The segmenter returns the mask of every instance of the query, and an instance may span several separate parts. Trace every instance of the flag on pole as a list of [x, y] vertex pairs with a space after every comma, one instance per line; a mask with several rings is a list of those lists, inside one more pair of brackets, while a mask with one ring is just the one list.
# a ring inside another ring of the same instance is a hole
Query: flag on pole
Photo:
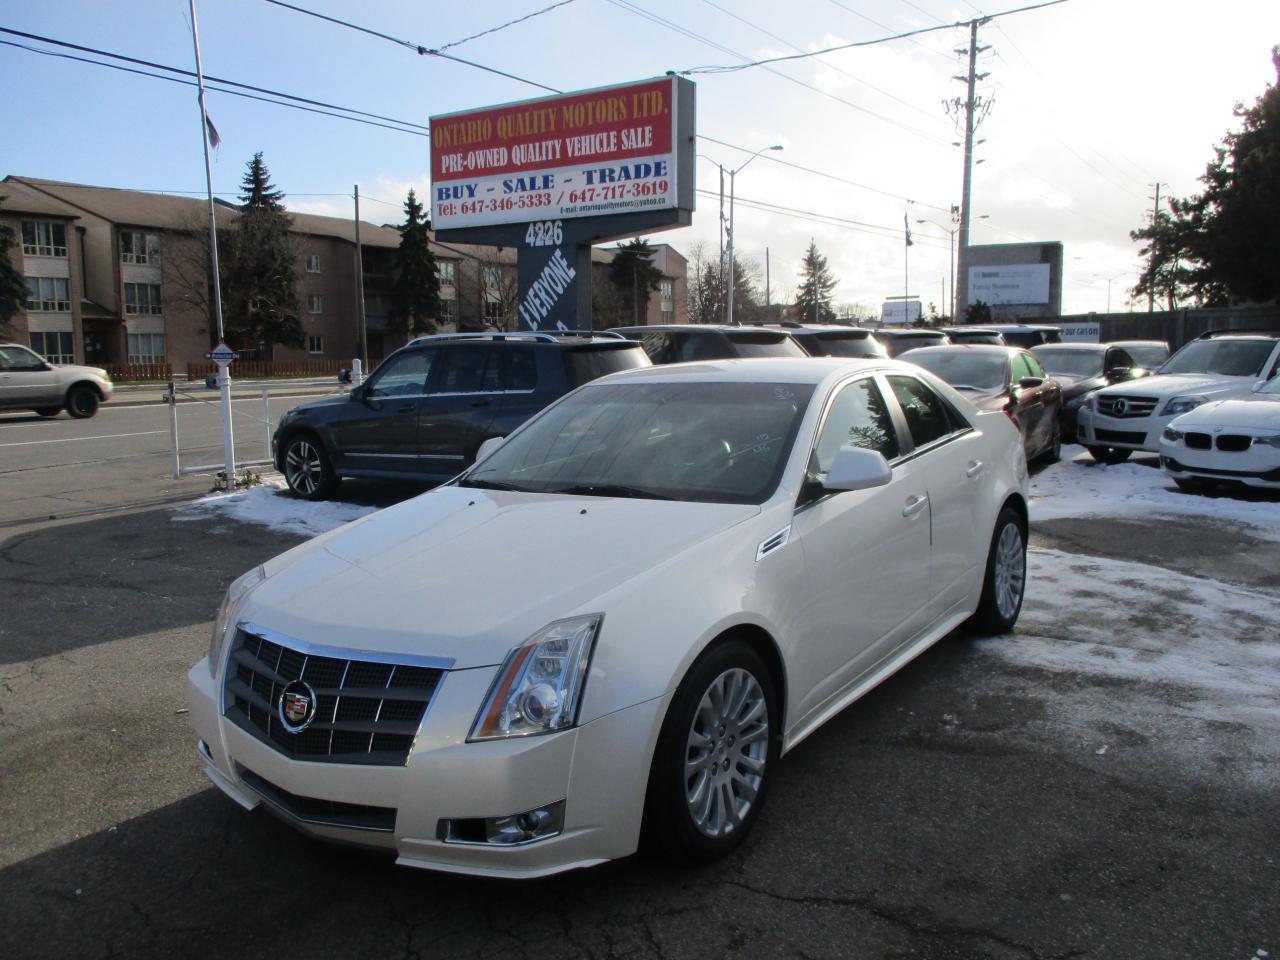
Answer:
[[909, 247], [913, 245], [907, 213], [904, 213], [905, 246]]
[[212, 121], [206, 113], [204, 116], [208, 139], [210, 146], [215, 149], [220, 145], [221, 139]]

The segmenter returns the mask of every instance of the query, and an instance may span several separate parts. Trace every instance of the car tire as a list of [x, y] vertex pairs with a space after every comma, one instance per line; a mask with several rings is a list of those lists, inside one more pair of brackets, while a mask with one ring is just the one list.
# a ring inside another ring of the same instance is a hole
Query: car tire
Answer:
[[85, 385], [74, 386], [68, 393], [66, 400], [66, 409], [71, 417], [79, 419], [91, 418], [96, 414], [99, 404], [99, 397], [97, 393], [92, 387]]
[[34, 412], [43, 417], [49, 418], [57, 416], [62, 412], [63, 408], [62, 406], [50, 406], [46, 407], [36, 408]]
[[745, 839], [760, 812], [777, 758], [781, 720], [773, 678], [760, 656], [741, 640], [729, 640], [711, 648], [693, 664], [674, 694], [656, 745], [646, 797], [645, 846], [671, 860], [687, 863], [705, 863], [727, 855]]
[[981, 596], [978, 606], [968, 625], [972, 632], [985, 636], [1009, 633], [1016, 624], [1024, 598], [1026, 581], [1026, 528], [1021, 515], [1012, 507], [1006, 506], [999, 513], [991, 539]]
[[322, 444], [314, 434], [303, 432], [293, 434], [287, 437], [280, 460], [280, 465], [290, 492], [298, 498], [314, 501], [326, 499], [336, 491], [338, 482], [329, 458]]
[[1217, 487], [1217, 482], [1211, 479], [1199, 478], [1189, 478], [1175, 477], [1173, 482], [1182, 490], [1191, 493], [1203, 494], [1211, 491]]
[[1119, 464], [1127, 460], [1132, 452], [1130, 449], [1113, 447], [1097, 446], [1087, 446], [1086, 449], [1096, 462], [1107, 465]]

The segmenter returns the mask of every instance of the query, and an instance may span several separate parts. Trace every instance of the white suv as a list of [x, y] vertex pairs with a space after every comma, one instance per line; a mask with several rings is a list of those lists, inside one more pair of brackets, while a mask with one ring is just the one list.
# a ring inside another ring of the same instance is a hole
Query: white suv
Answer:
[[1122, 462], [1134, 451], [1159, 452], [1162, 430], [1170, 420], [1210, 401], [1248, 396], [1254, 386], [1275, 376], [1280, 365], [1280, 334], [1212, 331], [1184, 345], [1160, 367], [1152, 377], [1103, 388], [1091, 395], [1079, 412], [1078, 439], [1098, 462], [1110, 463]]
[[0, 345], [0, 410], [27, 409], [47, 417], [55, 416], [64, 409], [74, 418], [92, 417], [97, 411], [99, 404], [111, 396], [113, 386], [105, 369], [74, 365], [53, 365], [25, 346], [9, 343]]

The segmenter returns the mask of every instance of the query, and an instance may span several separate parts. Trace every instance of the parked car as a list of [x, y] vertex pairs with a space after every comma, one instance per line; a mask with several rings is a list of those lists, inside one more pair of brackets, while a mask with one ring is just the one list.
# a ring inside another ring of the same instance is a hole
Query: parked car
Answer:
[[988, 328], [1001, 334], [1009, 345], [1028, 349], [1041, 344], [1062, 342], [1060, 329], [1056, 326], [1048, 325], [1014, 324], [1012, 325], [988, 325]]
[[915, 328], [911, 329], [891, 329], [881, 328], [874, 332], [875, 338], [884, 346], [890, 357], [897, 357], [907, 351], [919, 348], [945, 345], [951, 342], [947, 334], [938, 329]]
[[1179, 348], [1152, 376], [1135, 383], [1110, 386], [1092, 393], [1078, 412], [1078, 437], [1097, 461], [1113, 464], [1127, 459], [1134, 450], [1158, 453], [1162, 432], [1172, 419], [1210, 401], [1248, 396], [1255, 385], [1274, 377], [1280, 365], [1280, 334], [1211, 331]]
[[343, 477], [438, 481], [455, 476], [471, 463], [480, 445], [490, 437], [508, 434], [544, 406], [577, 387], [604, 374], [650, 364], [638, 345], [619, 337], [531, 334], [450, 334], [418, 338], [385, 359], [363, 384], [344, 394], [300, 404], [282, 416], [272, 438], [274, 460], [293, 494], [304, 499], [322, 499], [332, 495]]
[[1061, 387], [1063, 405], [1061, 422], [1063, 442], [1076, 443], [1076, 426], [1078, 411], [1091, 393], [1108, 385], [1127, 382], [1147, 375], [1147, 371], [1123, 348], [1116, 344], [1085, 343], [1076, 342], [1039, 345], [1030, 350]]
[[0, 410], [28, 409], [44, 417], [57, 416], [64, 408], [72, 418], [88, 418], [95, 415], [100, 404], [111, 397], [114, 387], [105, 369], [89, 366], [53, 364], [27, 347], [19, 344], [0, 344]]
[[1255, 385], [1249, 397], [1209, 402], [1171, 421], [1163, 430], [1160, 443], [1161, 466], [1180, 488], [1202, 493], [1219, 485], [1240, 485], [1269, 489], [1280, 489], [1280, 377]]
[[1153, 371], [1159, 368], [1170, 356], [1170, 349], [1167, 342], [1158, 340], [1124, 340], [1112, 341], [1109, 345], [1123, 349], [1131, 356], [1137, 366], [1147, 371]]
[[870, 357], [887, 358], [889, 354], [868, 329], [838, 324], [802, 324], [793, 322], [752, 324], [754, 328], [783, 329], [811, 356], [858, 357]]
[[946, 333], [952, 343], [961, 344], [983, 344], [1004, 346], [1008, 344], [1004, 336], [997, 330], [988, 327], [968, 326], [939, 327], [939, 329]]
[[787, 330], [744, 326], [689, 324], [671, 324], [613, 328], [611, 332], [640, 343], [653, 364], [749, 357], [800, 357], [808, 355]]
[[1017, 620], [1025, 586], [1028, 484], [1020, 437], [1004, 416], [979, 413], [964, 397], [918, 368], [890, 360], [714, 361], [635, 370], [591, 383], [542, 411], [504, 441], [492, 440], [475, 466], [450, 483], [301, 545], [236, 579], [219, 609], [208, 654], [188, 674], [189, 711], [207, 777], [245, 809], [263, 805], [314, 837], [395, 851], [399, 864], [494, 877], [532, 878], [628, 856], [645, 836], [678, 857], [706, 861], [734, 849], [756, 823], [780, 757], [860, 696], [966, 621], [981, 633], [1007, 632]]
[[1018, 428], [1023, 438], [1026, 458], [1030, 460], [1042, 458], [1052, 463], [1060, 457], [1062, 390], [1056, 380], [1049, 376], [1033, 354], [1020, 348], [983, 345], [952, 345], [911, 351], [903, 360], [922, 367], [945, 381], [962, 393], [981, 410], [1003, 412]]

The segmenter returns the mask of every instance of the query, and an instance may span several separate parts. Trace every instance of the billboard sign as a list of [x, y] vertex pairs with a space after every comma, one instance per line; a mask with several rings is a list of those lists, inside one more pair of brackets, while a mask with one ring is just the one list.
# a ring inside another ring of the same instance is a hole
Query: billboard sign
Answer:
[[967, 299], [969, 303], [980, 301], [989, 304], [1045, 304], [1049, 303], [1050, 281], [1050, 265], [1043, 263], [1029, 263], [992, 266], [974, 266], [969, 268]]
[[885, 325], [900, 325], [912, 323], [920, 318], [922, 313], [920, 300], [896, 300], [883, 302], [881, 310], [881, 322]]
[[1062, 323], [1056, 324], [1059, 328], [1061, 337], [1064, 342], [1083, 342], [1096, 343], [1100, 342], [1100, 324], [1096, 321], [1080, 322]]
[[432, 228], [442, 230], [566, 220], [677, 208], [677, 156], [683, 146], [681, 132], [692, 137], [692, 116], [686, 118], [690, 129], [682, 131], [676, 77], [663, 78], [536, 99], [431, 118]]

